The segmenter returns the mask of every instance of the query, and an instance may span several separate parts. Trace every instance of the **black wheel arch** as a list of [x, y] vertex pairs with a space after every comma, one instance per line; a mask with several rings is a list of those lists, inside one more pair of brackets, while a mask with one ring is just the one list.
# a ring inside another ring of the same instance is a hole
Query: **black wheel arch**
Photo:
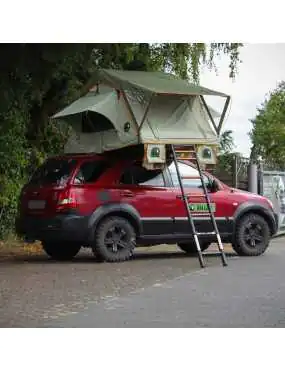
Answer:
[[236, 227], [238, 223], [241, 219], [243, 217], [246, 215], [253, 213], [258, 215], [262, 217], [266, 220], [268, 224], [270, 229], [271, 235], [273, 235], [277, 232], [277, 228], [276, 219], [272, 210], [261, 204], [257, 204], [252, 202], [247, 202], [245, 203], [240, 205], [237, 209], [233, 217], [233, 236], [232, 240], [234, 243], [235, 239], [235, 235]]
[[88, 225], [89, 235], [89, 241], [93, 241], [95, 231], [97, 227], [102, 221], [108, 217], [115, 216], [122, 217], [129, 221], [134, 228], [138, 237], [142, 232], [142, 224], [140, 215], [136, 209], [132, 206], [128, 204], [124, 203], [109, 203], [101, 206], [95, 210], [89, 219]]

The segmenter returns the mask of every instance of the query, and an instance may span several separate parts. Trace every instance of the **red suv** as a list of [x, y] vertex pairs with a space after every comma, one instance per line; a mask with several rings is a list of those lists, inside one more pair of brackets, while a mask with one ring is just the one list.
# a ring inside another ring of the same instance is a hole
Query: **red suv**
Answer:
[[[91, 247], [94, 253], [104, 260], [112, 262], [130, 259], [135, 246], [161, 244], [177, 244], [186, 253], [195, 253], [196, 251], [182, 198], [174, 163], [169, 162], [164, 170], [145, 170], [140, 160], [116, 159], [107, 155], [91, 155], [66, 155], [48, 159], [35, 173], [28, 184], [24, 186], [20, 197], [19, 214], [16, 221], [17, 234], [29, 240], [40, 240], [46, 253], [54, 259], [71, 259], [78, 253], [81, 247]], [[210, 198], [221, 236], [224, 242], [232, 243], [234, 250], [240, 255], [260, 255], [267, 249], [271, 236], [277, 232], [277, 221], [271, 202], [264, 197], [228, 187], [208, 173], [204, 173], [204, 179], [209, 191]], [[198, 232], [211, 232], [213, 228], [205, 204], [205, 199], [197, 169], [188, 161], [179, 161], [179, 166], [195, 223]], [[216, 238], [208, 234], [201, 238], [201, 249], [205, 250]]]

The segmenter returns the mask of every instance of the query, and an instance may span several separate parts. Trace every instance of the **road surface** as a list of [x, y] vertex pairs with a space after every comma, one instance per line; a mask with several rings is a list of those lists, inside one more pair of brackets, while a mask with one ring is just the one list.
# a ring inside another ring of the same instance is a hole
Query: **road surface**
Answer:
[[83, 254], [72, 263], [54, 263], [44, 256], [0, 262], [0, 327], [266, 327], [283, 327], [285, 323], [285, 283], [284, 279], [285, 253], [285, 238], [274, 239], [265, 255], [255, 258], [229, 257], [229, 267], [223, 268], [218, 257], [207, 255], [208, 268], [200, 270], [197, 258], [189, 258], [179, 252], [152, 254], [138, 254], [133, 261], [120, 264], [96, 263], [90, 255]]

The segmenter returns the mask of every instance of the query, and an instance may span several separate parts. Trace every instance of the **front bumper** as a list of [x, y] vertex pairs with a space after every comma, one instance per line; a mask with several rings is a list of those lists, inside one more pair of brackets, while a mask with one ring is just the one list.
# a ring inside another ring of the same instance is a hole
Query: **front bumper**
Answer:
[[77, 215], [58, 215], [51, 218], [43, 218], [27, 216], [21, 216], [16, 219], [15, 226], [16, 232], [18, 236], [23, 237], [27, 240], [31, 241], [40, 240], [40, 241], [47, 240], [77, 241], [83, 243], [87, 242], [88, 233], [87, 229], [88, 225], [88, 221], [86, 217]]

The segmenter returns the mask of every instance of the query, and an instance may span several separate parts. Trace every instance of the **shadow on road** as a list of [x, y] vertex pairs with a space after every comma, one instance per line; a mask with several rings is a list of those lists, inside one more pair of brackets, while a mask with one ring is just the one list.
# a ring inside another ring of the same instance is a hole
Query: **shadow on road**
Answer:
[[[9, 256], [4, 258], [0, 260], [0, 264], [21, 264], [25, 263], [34, 264], [94, 264], [108, 264], [89, 253], [85, 252], [81, 253], [71, 261], [56, 261], [43, 254], [41, 255], [33, 255]], [[199, 259], [194, 255], [188, 255], [182, 252], [179, 251], [175, 252], [136, 252], [133, 257], [130, 261], [133, 264], [140, 261], [165, 260], [190, 259]], [[204, 253], [205, 258], [215, 258], [219, 257], [219, 253], [208, 252], [210, 253]], [[236, 256], [237, 255], [231, 252], [225, 254], [228, 257]], [[117, 263], [118, 265], [123, 263]], [[111, 263], [110, 264], [116, 264], [116, 263]]]

